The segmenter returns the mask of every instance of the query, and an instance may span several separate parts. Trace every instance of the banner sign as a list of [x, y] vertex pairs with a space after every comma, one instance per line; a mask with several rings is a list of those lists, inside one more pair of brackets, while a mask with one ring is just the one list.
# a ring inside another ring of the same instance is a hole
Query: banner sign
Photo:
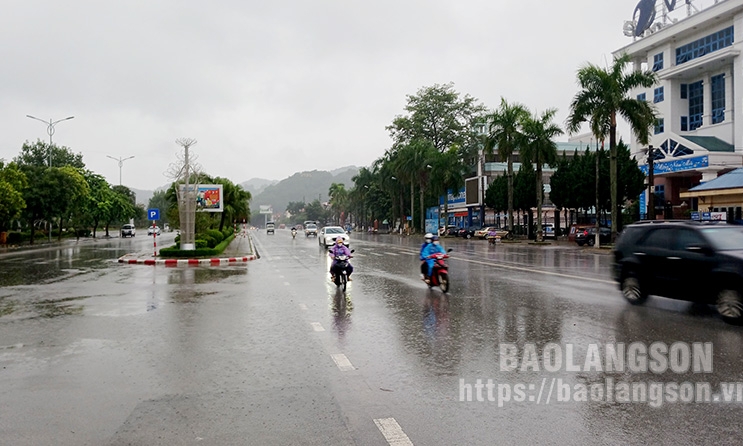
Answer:
[[273, 214], [272, 208], [271, 205], [260, 205], [260, 209], [259, 214]]
[[[668, 173], [691, 170], [709, 167], [709, 158], [707, 154], [703, 156], [693, 157], [692, 158], [680, 159], [664, 162], [653, 162], [653, 168], [654, 174], [661, 174]], [[648, 175], [648, 165], [646, 164], [639, 167], [645, 175]]]
[[[189, 194], [193, 200], [193, 195], [195, 192], [196, 210], [198, 212], [223, 212], [223, 185], [219, 184], [203, 184], [201, 185], [189, 185]], [[180, 194], [185, 194], [185, 185], [180, 184]]]

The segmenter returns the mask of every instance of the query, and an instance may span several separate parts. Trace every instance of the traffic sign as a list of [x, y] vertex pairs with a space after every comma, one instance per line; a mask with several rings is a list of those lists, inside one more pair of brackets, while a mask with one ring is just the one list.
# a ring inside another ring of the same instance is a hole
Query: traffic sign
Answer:
[[160, 218], [160, 213], [159, 209], [148, 209], [147, 212], [148, 216], [148, 220], [152, 221], [161, 219]]

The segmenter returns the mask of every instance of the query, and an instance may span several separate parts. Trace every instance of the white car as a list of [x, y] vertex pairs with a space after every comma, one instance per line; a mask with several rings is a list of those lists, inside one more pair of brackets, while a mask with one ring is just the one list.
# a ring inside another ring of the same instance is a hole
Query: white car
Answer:
[[161, 235], [161, 229], [158, 227], [160, 226], [149, 226], [148, 229], [148, 236], [153, 236], [151, 235], [155, 234], [159, 236]]
[[335, 244], [338, 237], [342, 238], [345, 245], [348, 246], [350, 242], [350, 238], [346, 232], [342, 227], [336, 226], [328, 226], [322, 228], [319, 232], [318, 236], [319, 244], [326, 247], [331, 246]]

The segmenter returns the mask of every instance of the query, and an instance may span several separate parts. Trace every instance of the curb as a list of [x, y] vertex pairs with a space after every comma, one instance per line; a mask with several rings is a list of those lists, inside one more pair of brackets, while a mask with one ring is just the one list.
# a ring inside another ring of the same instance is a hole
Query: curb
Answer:
[[199, 259], [125, 259], [126, 255], [118, 259], [118, 263], [131, 264], [158, 265], [172, 266], [209, 265], [218, 265], [242, 263], [257, 259], [257, 255], [249, 255], [249, 256], [225, 258]]

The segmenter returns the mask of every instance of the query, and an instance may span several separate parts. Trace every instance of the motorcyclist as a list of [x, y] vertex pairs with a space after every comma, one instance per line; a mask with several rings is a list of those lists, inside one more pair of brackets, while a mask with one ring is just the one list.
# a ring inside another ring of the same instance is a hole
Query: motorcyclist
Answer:
[[297, 231], [296, 227], [292, 227], [291, 230], [292, 237], [295, 237], [297, 232]]
[[426, 233], [424, 237], [424, 242], [420, 248], [420, 255], [419, 255], [421, 263], [421, 270], [422, 280], [426, 280], [426, 275], [428, 268], [425, 256], [423, 254], [425, 249], [432, 243], [433, 235], [430, 233]]
[[439, 244], [439, 237], [436, 235], [432, 235], [432, 243], [428, 244], [421, 254], [421, 258], [422, 257], [426, 259], [427, 269], [426, 279], [427, 283], [432, 274], [435, 262], [435, 258], [434, 258], [436, 254], [446, 254], [446, 250]]
[[[339, 236], [336, 240], [336, 244], [330, 249], [330, 255], [333, 260], [330, 269], [331, 281], [335, 281], [335, 275], [340, 273], [343, 271], [337, 271], [337, 262], [336, 257], [340, 255], [344, 255], [350, 258], [351, 257], [351, 253], [348, 247], [345, 246], [343, 242], [343, 238]], [[349, 261], [347, 269], [347, 277], [348, 281], [351, 281], [351, 275], [353, 271], [353, 267]]]

